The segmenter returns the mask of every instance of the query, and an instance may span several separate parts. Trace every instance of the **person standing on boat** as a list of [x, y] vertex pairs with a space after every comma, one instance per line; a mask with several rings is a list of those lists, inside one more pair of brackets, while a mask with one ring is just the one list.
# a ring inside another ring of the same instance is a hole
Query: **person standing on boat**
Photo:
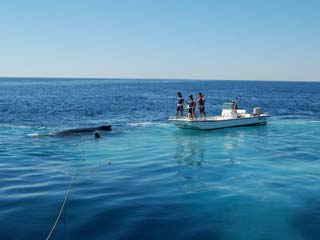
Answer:
[[176, 113], [176, 118], [178, 118], [178, 117], [179, 111], [181, 115], [181, 119], [183, 117], [183, 113], [184, 99], [181, 93], [182, 92], [177, 92], [177, 98], [178, 96], [177, 100]]
[[233, 108], [233, 110], [236, 114], [237, 113], [238, 107], [236, 100], [232, 100]]
[[197, 103], [198, 105], [199, 113], [201, 119], [203, 117], [206, 118], [205, 107], [204, 108], [205, 100], [204, 95], [200, 92], [198, 95]]
[[193, 98], [193, 95], [190, 95], [189, 98], [188, 103], [187, 101], [188, 107], [188, 118], [191, 119], [195, 119], [195, 109], [196, 103]]

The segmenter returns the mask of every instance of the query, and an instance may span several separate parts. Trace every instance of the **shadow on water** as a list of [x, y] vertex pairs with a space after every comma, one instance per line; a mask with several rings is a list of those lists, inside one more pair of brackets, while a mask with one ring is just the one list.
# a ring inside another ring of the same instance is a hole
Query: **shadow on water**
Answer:
[[307, 201], [303, 209], [293, 220], [293, 224], [294, 224], [296, 230], [302, 235], [303, 239], [308, 240], [315, 240], [320, 239], [320, 227], [319, 229], [320, 223], [320, 202], [319, 198]]

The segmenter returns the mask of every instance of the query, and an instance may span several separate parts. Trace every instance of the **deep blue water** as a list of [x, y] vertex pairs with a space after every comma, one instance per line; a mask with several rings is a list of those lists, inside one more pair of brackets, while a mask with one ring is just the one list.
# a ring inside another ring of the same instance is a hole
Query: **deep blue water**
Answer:
[[[54, 223], [72, 177], [75, 176], [68, 201], [51, 239], [294, 239], [320, 239], [320, 83], [294, 82], [222, 81], [63, 79], [1, 78], [0, 86], [0, 239], [45, 239]], [[175, 114], [176, 91], [180, 91], [186, 96], [200, 91], [205, 93], [207, 101], [207, 115], [219, 114], [222, 103], [238, 97], [239, 106], [250, 111], [256, 106], [262, 106], [271, 116], [266, 126], [236, 128], [213, 131], [197, 131], [177, 129], [167, 121], [168, 117]], [[113, 124], [113, 132], [103, 133], [101, 139], [95, 140], [89, 135], [62, 137], [45, 135], [52, 132], [73, 127], [98, 125], [108, 123]], [[39, 133], [41, 137], [30, 137]]]

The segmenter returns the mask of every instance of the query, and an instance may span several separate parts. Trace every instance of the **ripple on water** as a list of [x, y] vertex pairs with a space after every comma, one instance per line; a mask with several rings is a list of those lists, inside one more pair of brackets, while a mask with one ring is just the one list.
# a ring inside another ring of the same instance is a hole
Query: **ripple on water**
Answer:
[[[182, 82], [149, 84], [124, 83], [115, 82], [106, 84], [94, 80], [94, 84], [48, 84], [43, 81], [40, 88], [26, 84], [14, 91], [10, 83], [4, 90], [1, 84], [1, 106], [6, 112], [0, 120], [0, 177], [0, 215], [0, 239], [44, 239], [52, 226], [66, 193], [72, 176], [76, 176], [67, 204], [53, 237], [57, 239], [275, 239], [319, 239], [319, 190], [320, 170], [319, 159], [320, 153], [319, 114], [312, 109], [318, 109], [318, 101], [302, 102], [305, 94], [312, 93], [313, 98], [320, 100], [316, 84], [306, 89], [297, 83], [291, 84], [289, 92], [287, 83], [270, 83], [224, 82]], [[238, 128], [199, 132], [177, 129], [166, 121], [174, 101], [175, 88], [186, 92], [207, 90], [209, 112], [220, 112], [220, 102], [227, 101], [240, 93], [242, 104], [252, 108], [255, 104], [263, 105], [272, 116], [267, 126]], [[113, 120], [114, 131], [103, 134], [98, 141], [87, 135], [65, 137], [43, 136], [53, 131], [70, 127], [105, 123], [105, 120]], [[124, 92], [121, 107], [113, 93]], [[298, 97], [299, 101], [288, 101], [283, 107], [283, 99], [292, 96]], [[33, 138], [27, 136], [33, 133], [39, 133], [41, 137]], [[266, 91], [255, 96], [261, 85]], [[134, 104], [138, 95], [140, 104]], [[97, 96], [96, 92], [107, 93]], [[102, 101], [109, 104], [95, 104]], [[239, 93], [239, 87], [245, 91]]]

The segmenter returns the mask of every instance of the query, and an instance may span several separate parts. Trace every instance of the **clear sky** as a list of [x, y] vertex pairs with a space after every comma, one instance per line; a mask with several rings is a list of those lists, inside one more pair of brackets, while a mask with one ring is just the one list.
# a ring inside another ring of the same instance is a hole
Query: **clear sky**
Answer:
[[314, 0], [112, 0], [38, 0], [0, 0], [0, 76], [70, 77], [169, 78], [214, 79], [281, 80], [320, 81], [320, 1]]

